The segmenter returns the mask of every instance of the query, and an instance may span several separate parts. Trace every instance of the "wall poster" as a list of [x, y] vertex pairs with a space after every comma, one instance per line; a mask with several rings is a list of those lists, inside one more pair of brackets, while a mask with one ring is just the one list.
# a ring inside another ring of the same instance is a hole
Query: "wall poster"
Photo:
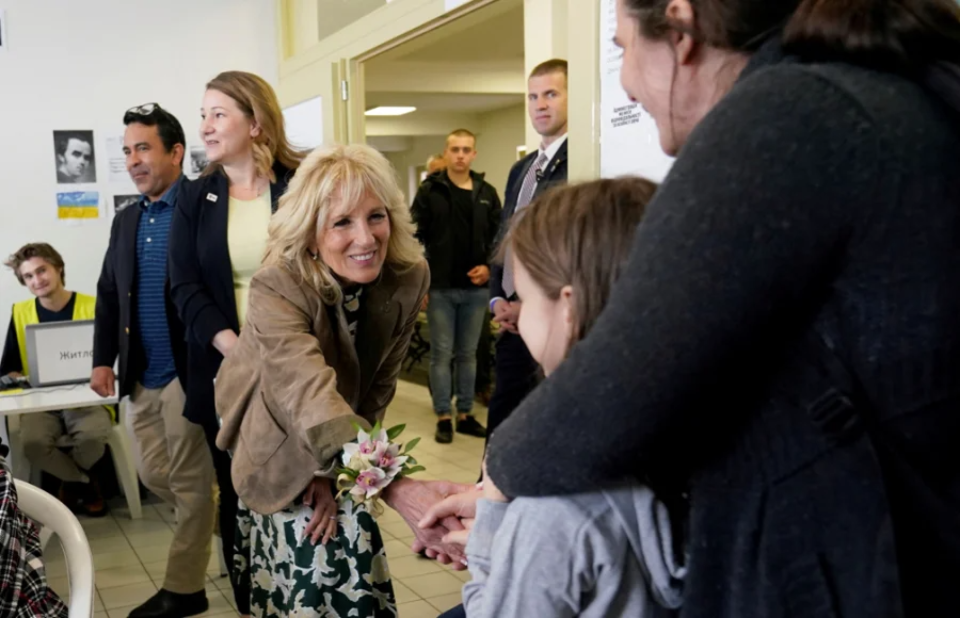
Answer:
[[623, 52], [613, 42], [616, 29], [616, 0], [601, 0], [599, 61], [601, 87], [600, 100], [600, 176], [607, 178], [629, 175], [639, 175], [658, 182], [662, 181], [673, 162], [672, 158], [664, 154], [660, 146], [658, 129], [653, 119], [639, 104], [632, 102], [622, 88], [620, 82], [620, 70], [623, 60]]

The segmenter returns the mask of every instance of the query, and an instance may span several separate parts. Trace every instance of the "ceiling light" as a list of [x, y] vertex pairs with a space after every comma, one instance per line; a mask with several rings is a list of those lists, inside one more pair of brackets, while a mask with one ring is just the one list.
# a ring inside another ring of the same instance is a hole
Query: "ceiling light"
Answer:
[[378, 106], [365, 112], [365, 116], [401, 116], [416, 111], [416, 107], [379, 106]]

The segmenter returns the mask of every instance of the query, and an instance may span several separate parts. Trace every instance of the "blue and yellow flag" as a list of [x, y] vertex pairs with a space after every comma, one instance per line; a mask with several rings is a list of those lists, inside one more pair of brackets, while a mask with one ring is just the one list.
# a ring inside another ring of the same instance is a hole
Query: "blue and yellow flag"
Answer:
[[94, 219], [99, 218], [99, 192], [77, 192], [57, 193], [58, 215], [58, 219]]

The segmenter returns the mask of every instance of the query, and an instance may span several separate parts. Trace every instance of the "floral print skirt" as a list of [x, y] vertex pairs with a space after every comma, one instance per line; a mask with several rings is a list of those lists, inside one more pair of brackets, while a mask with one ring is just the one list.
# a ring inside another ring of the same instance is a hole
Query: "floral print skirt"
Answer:
[[397, 618], [397, 608], [381, 534], [375, 519], [364, 506], [345, 501], [339, 507], [337, 535], [324, 546], [301, 538], [314, 510], [304, 505], [292, 505], [272, 515], [261, 515], [250, 510], [241, 502], [239, 506], [235, 561], [236, 576], [251, 583], [251, 616], [259, 618]]

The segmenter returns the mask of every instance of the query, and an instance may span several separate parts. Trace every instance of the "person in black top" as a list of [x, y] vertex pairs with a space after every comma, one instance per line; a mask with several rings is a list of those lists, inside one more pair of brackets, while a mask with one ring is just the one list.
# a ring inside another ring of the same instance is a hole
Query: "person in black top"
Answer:
[[[20, 432], [24, 453], [31, 463], [61, 481], [59, 497], [71, 509], [94, 517], [106, 515], [106, 506], [96, 479], [88, 473], [104, 454], [111, 427], [111, 411], [103, 405], [65, 410], [25, 414], [20, 416]], [[92, 319], [95, 302], [93, 297], [66, 290], [64, 286], [64, 260], [52, 246], [45, 243], [33, 243], [23, 246], [5, 264], [13, 271], [21, 285], [26, 286], [36, 298], [19, 302], [14, 305], [0, 366], [0, 374], [19, 377], [29, 374], [26, 349], [26, 327], [32, 324]]]
[[678, 158], [648, 207], [623, 270], [599, 319], [562, 364], [492, 434], [486, 458], [488, 479], [509, 497], [560, 495], [584, 491], [628, 474], [688, 499], [683, 618], [959, 616], [954, 573], [960, 573], [960, 290], [960, 178], [960, 6], [953, 0], [696, 0], [618, 0], [616, 43], [624, 49], [621, 83], [657, 124], [662, 150]]
[[[436, 441], [447, 444], [453, 439], [452, 396], [455, 389], [458, 419], [456, 432], [485, 438], [486, 430], [472, 415], [477, 367], [476, 352], [486, 315], [487, 287], [490, 275], [489, 262], [499, 228], [501, 205], [496, 190], [470, 167], [477, 154], [475, 134], [460, 128], [447, 137], [444, 155], [447, 168], [430, 175], [419, 188], [412, 207], [418, 238], [424, 246], [431, 271], [431, 283], [427, 309], [431, 346], [430, 379], [434, 410], [438, 418]], [[456, 389], [452, 385], [451, 360], [455, 363]]]
[[[286, 137], [283, 116], [274, 90], [263, 78], [246, 72], [230, 71], [221, 73], [207, 84], [201, 112], [200, 134], [210, 164], [198, 180], [181, 184], [170, 228], [168, 260], [170, 295], [186, 330], [186, 367], [177, 367], [186, 395], [184, 417], [203, 427], [211, 451], [220, 492], [219, 519], [225, 563], [232, 568], [230, 575], [239, 614], [249, 615], [250, 599], [249, 571], [233, 560], [237, 525], [238, 499], [231, 476], [231, 462], [227, 453], [215, 447], [219, 427], [214, 398], [214, 380], [222, 362], [233, 350], [243, 325], [250, 278], [259, 265], [268, 238], [267, 225], [304, 155], [292, 147]], [[153, 609], [162, 610], [159, 597]]]
[[[567, 102], [568, 62], [562, 59], [551, 59], [540, 64], [532, 70], [528, 79], [528, 112], [531, 123], [541, 138], [541, 146], [519, 161], [511, 168], [506, 186], [501, 225], [502, 236], [508, 230], [514, 217], [548, 189], [566, 183], [568, 150], [567, 143]], [[495, 264], [492, 270], [490, 284], [490, 307], [495, 320], [501, 327], [496, 343], [494, 392], [489, 404], [488, 433], [492, 434], [503, 420], [507, 418], [536, 385], [540, 377], [540, 369], [518, 332], [517, 323], [522, 303], [515, 293], [512, 271], [507, 264]]]

